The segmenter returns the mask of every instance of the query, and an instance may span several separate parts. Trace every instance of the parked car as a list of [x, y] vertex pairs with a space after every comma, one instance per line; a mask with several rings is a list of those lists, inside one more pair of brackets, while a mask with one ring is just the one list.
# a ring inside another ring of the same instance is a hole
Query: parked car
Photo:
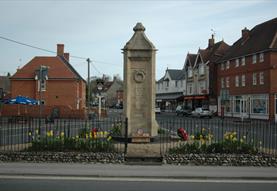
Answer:
[[192, 116], [197, 117], [207, 117], [211, 118], [213, 115], [213, 114], [210, 110], [202, 108], [198, 107], [200, 108], [196, 108], [193, 112], [192, 110]]
[[155, 112], [156, 114], [160, 114], [161, 113], [161, 109], [159, 107], [155, 107]]
[[177, 115], [187, 116], [191, 115], [192, 111], [190, 108], [186, 107], [178, 106], [176, 109], [176, 115], [179, 116]]

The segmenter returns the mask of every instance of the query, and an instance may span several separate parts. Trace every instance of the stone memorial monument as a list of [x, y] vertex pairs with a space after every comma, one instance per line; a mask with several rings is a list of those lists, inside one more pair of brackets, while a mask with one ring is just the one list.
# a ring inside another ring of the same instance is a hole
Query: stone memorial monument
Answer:
[[128, 118], [128, 136], [132, 141], [134, 143], [146, 143], [151, 141], [149, 140], [157, 135], [157, 123], [155, 117], [155, 91], [156, 93], [155, 84], [155, 55], [157, 50], [151, 42], [146, 36], [144, 32], [145, 28], [141, 23], [137, 23], [133, 29], [134, 33], [132, 37], [126, 44], [123, 49], [124, 59], [124, 103], [123, 101], [124, 109], [124, 116]]

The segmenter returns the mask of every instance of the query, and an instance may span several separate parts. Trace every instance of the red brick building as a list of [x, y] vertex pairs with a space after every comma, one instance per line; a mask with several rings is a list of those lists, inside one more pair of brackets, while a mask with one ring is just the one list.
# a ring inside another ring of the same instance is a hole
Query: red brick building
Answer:
[[276, 18], [255, 26], [251, 31], [246, 28], [242, 30], [241, 38], [234, 43], [222, 59], [219, 67], [218, 68], [218, 103], [219, 115], [224, 114], [225, 116], [251, 118], [266, 119], [273, 119], [277, 120], [277, 18]]
[[184, 96], [185, 103], [187, 107], [195, 109], [197, 107], [205, 107], [215, 112], [217, 111], [217, 66], [218, 61], [222, 58], [224, 54], [228, 49], [229, 45], [222, 41], [215, 43], [214, 37], [212, 34], [212, 38], [208, 39], [208, 47], [204, 49], [199, 49], [197, 54], [187, 54], [183, 70], [186, 72], [186, 90]]
[[[11, 78], [11, 96], [13, 97], [20, 96], [18, 95], [29, 97], [37, 100], [41, 99], [41, 103], [45, 105], [45, 107], [63, 107], [73, 111], [80, 110], [84, 110], [86, 101], [86, 82], [70, 64], [69, 61], [69, 53], [64, 53], [64, 44], [57, 44], [57, 56], [38, 56], [33, 58], [30, 62], [25, 65], [14, 74]], [[40, 67], [47, 68], [48, 72], [44, 79], [40, 82]], [[41, 92], [40, 90], [40, 86], [41, 84]]]

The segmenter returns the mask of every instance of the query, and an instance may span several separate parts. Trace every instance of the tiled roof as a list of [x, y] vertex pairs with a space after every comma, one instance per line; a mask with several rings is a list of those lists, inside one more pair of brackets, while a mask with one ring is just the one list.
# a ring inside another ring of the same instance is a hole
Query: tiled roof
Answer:
[[185, 79], [185, 72], [183, 70], [173, 69], [167, 69], [167, 71], [169, 74], [172, 80], [181, 80]]
[[36, 72], [39, 68], [41, 65], [49, 67], [48, 68], [48, 79], [79, 79], [84, 81], [84, 80], [74, 68], [70, 65], [68, 61], [67, 61], [62, 57], [58, 56], [54, 56], [50, 57], [43, 56], [41, 57], [35, 57], [29, 62], [16, 72], [11, 78], [12, 79], [26, 79], [35, 78]]
[[277, 44], [276, 40], [277, 36], [277, 18], [274, 18], [274, 19], [267, 21], [256, 26], [251, 30], [250, 29], [249, 37], [246, 41], [242, 38], [238, 39], [231, 47], [226, 54], [222, 59], [222, 61], [229, 60], [238, 57], [270, 49], [277, 49]]

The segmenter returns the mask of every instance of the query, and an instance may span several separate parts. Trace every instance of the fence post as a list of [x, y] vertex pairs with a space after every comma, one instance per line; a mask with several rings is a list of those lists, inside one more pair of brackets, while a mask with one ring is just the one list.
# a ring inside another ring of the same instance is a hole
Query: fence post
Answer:
[[126, 116], [125, 121], [125, 142], [124, 153], [126, 156], [127, 152], [128, 140], [128, 119]]

